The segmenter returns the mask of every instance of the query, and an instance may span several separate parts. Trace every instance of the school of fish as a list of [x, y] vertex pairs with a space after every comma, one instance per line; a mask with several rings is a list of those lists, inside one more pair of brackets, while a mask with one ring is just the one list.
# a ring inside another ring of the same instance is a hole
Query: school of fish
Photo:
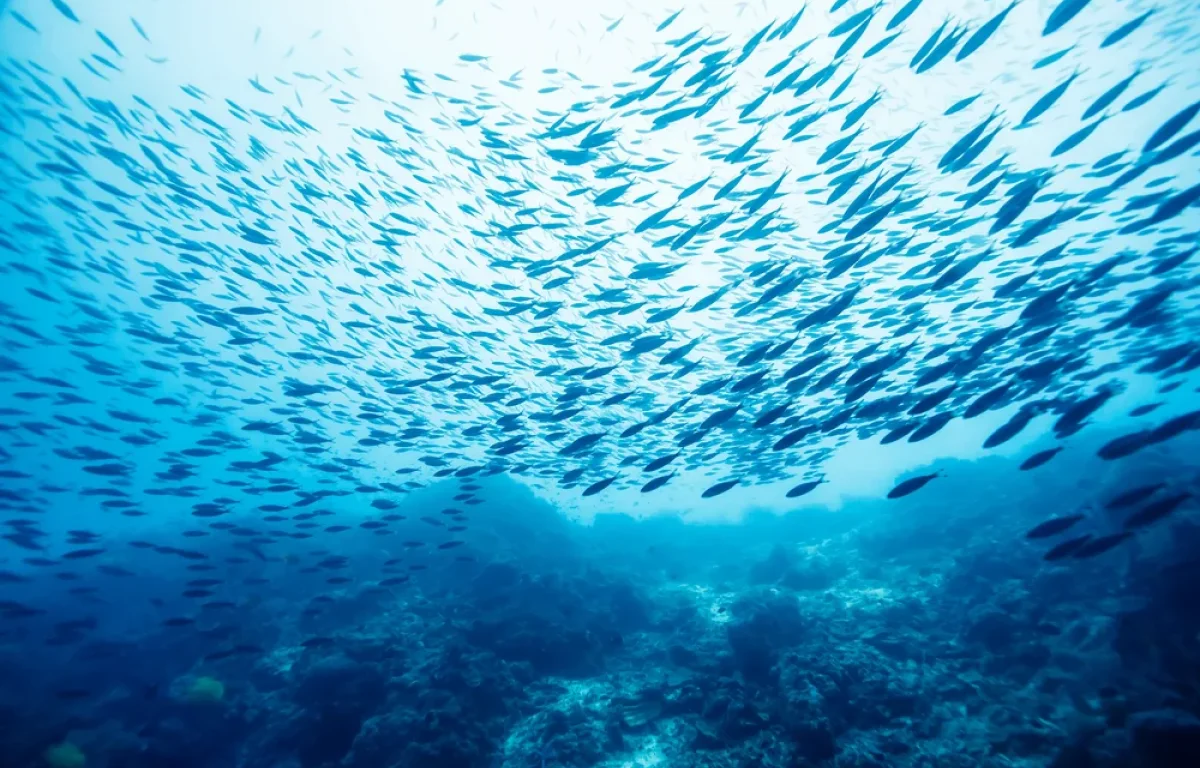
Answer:
[[[153, 57], [153, 31], [138, 22], [94, 31], [95, 46], [69, 73], [7, 55], [0, 64], [0, 525], [5, 557], [46, 569], [102, 557], [104, 537], [63, 519], [76, 508], [135, 518], [175, 508], [205, 535], [226, 536], [259, 558], [279, 541], [395, 527], [411, 490], [450, 477], [462, 492], [418, 547], [449, 551], [462, 545], [484, 477], [503, 473], [597, 497], [620, 488], [649, 492], [699, 476], [702, 499], [787, 480], [789, 500], [817, 489], [825, 459], [852, 438], [905, 445], [929, 439], [952, 422], [1018, 406], [983, 447], [1000, 447], [1047, 413], [1059, 444], [1023, 459], [1017, 471], [1032, 471], [1077, 448], [1070, 439], [1134, 376], [1156, 377], [1163, 400], [1194, 401], [1200, 357], [1196, 244], [1200, 226], [1200, 77], [1190, 70], [1200, 44], [1186, 4], [1131, 5], [1118, 26], [1089, 21], [1100, 0], [991, 2], [984, 17], [930, 19], [922, 1], [813, 0], [740, 40], [712, 28], [687, 8], [648, 24], [658, 52], [615, 83], [587, 83], [563, 70], [496, 78], [485, 54], [462, 50], [454, 73], [402, 70], [391, 92], [366, 92], [355, 69], [305, 72], [301, 61], [251, 79], [236, 97], [181, 82], [168, 104], [120, 87], [127, 58]], [[918, 83], [977, 62], [1021, 13], [1041, 27], [1025, 99], [1000, 103], [984, 92], [954, 94], [950, 108], [898, 125], [888, 114], [889, 86], [868, 80], [875, 66]], [[1072, 536], [1084, 514], [1058, 516], [1027, 532], [1054, 561], [1100, 556], [1189, 502], [1189, 492], [1160, 483], [1131, 488], [1106, 504], [1128, 513], [1122, 530]], [[1200, 428], [1200, 409], [1161, 418], [1154, 403], [1133, 413], [1142, 427], [1103, 444], [1098, 456], [1112, 462]], [[8, 9], [3, 35], [42, 35], [89, 19], [65, 0], [47, 0], [37, 17]], [[506, 101], [506, 90], [575, 95], [569, 108], [517, 113]], [[305, 114], [333, 110], [347, 121], [344, 146], [322, 134]], [[1147, 53], [1133, 70], [1110, 76], [1100, 66], [1105, 50]], [[938, 480], [935, 472], [899, 478], [887, 498], [906, 498]], [[133, 545], [186, 560], [206, 557], [185, 546], [134, 540]], [[215, 581], [200, 577], [185, 595], [210, 607]], [[5, 598], [0, 613], [14, 621], [38, 609]], [[98, 81], [127, 95], [120, 101], [94, 96]], [[1087, 80], [1098, 94], [1082, 104], [1071, 93]], [[23, 570], [5, 567], [0, 584], [26, 581]], [[1150, 132], [1131, 133], [1148, 112], [1158, 115]], [[598, 35], [635, 19], [598, 20]], [[385, 588], [405, 582], [400, 570], [380, 576]], [[1083, 162], [1097, 144], [1119, 148]], [[335, 553], [313, 567], [338, 570]]]

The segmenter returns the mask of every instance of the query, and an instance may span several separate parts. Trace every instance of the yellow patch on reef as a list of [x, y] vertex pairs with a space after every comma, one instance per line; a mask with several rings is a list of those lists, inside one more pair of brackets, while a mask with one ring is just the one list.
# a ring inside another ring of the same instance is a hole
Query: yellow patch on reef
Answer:
[[83, 768], [86, 762], [86, 758], [82, 750], [76, 745], [70, 742], [64, 742], [48, 747], [44, 754], [45, 761], [52, 768]]
[[219, 702], [223, 699], [225, 692], [224, 684], [214, 678], [205, 676], [194, 679], [186, 691], [186, 697], [189, 701], [198, 702]]

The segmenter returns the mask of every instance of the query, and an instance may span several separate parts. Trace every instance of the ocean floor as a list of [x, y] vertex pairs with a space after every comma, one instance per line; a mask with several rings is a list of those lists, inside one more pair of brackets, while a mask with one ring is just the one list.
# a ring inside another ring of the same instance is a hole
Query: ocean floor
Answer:
[[[622, 768], [638, 766], [1028, 767], [1190, 766], [1200, 742], [1200, 658], [1195, 593], [1200, 527], [1186, 519], [1105, 558], [1054, 564], [1012, 536], [1013, 522], [985, 507], [951, 517], [934, 505], [851, 504], [836, 513], [808, 510], [781, 517], [756, 515], [739, 525], [690, 526], [668, 519], [639, 522], [619, 515], [603, 516], [590, 528], [570, 524], [508, 480], [490, 493], [503, 522], [532, 532], [487, 559], [475, 554], [438, 569], [412, 569], [393, 587], [348, 583], [308, 592], [302, 555], [276, 554], [264, 561], [221, 553], [244, 575], [243, 597], [189, 627], [162, 627], [138, 637], [61, 621], [62, 605], [30, 618], [7, 617], [0, 654], [5, 765], [69, 767], [76, 755], [46, 751], [67, 744], [93, 768], [472, 768], [559, 766]], [[958, 475], [965, 488], [987, 474], [987, 463]], [[108, 590], [92, 599], [108, 603], [139, 598]], [[423, 504], [455, 491], [450, 483], [427, 492]], [[162, 582], [196, 575], [185, 568]]]

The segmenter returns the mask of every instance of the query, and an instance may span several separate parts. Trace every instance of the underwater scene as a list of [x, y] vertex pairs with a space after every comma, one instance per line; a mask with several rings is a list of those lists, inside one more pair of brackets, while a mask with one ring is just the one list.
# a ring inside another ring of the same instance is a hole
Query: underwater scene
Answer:
[[1198, 768], [1200, 753], [1200, 4], [1186, 0], [117, 0], [0, 0], [0, 768]]

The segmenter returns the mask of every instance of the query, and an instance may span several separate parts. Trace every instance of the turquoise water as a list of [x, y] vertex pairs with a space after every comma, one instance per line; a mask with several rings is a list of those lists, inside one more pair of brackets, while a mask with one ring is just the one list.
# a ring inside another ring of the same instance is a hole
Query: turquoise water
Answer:
[[12, 764], [145, 766], [634, 765], [1191, 765], [1200, 723], [1200, 629], [1185, 606], [1196, 574], [1197, 278], [1200, 118], [1196, 9], [1192, 4], [1082, 1], [719, 3], [689, 6], [521, 2], [81, 2], [0, 2], [0, 506], [0, 715]]

